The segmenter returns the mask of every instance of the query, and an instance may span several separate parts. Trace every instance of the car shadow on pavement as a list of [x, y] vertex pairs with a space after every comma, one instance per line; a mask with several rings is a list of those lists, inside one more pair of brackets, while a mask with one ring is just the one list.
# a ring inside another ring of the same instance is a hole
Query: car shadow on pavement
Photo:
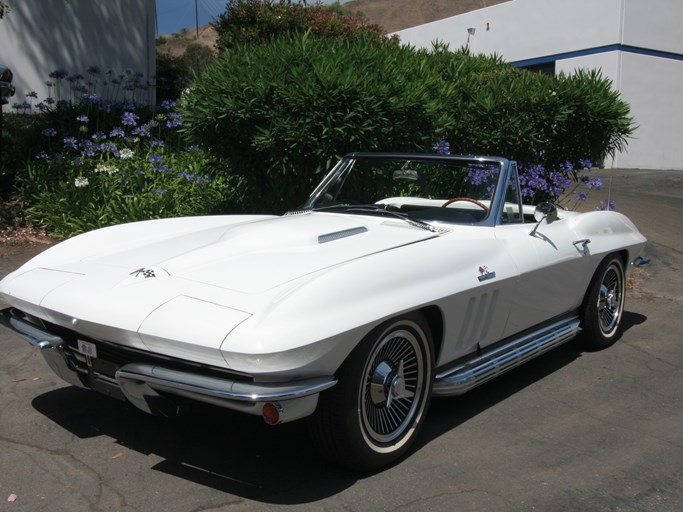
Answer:
[[230, 494], [267, 503], [288, 504], [313, 502], [336, 494], [353, 485], [359, 476], [333, 466], [320, 458], [308, 439], [306, 426], [302, 421], [270, 427], [260, 418], [200, 404], [192, 407], [183, 414], [170, 418], [150, 416], [123, 402], [72, 386], [48, 392], [35, 398], [32, 403], [36, 410], [63, 428], [82, 439], [104, 436], [112, 439], [125, 450], [132, 450], [147, 456], [153, 455], [162, 459], [149, 468]]
[[[171, 418], [153, 417], [139, 411], [131, 405], [77, 387], [64, 387], [36, 397], [31, 404], [36, 410], [82, 440], [106, 435], [122, 447], [146, 455], [154, 455], [162, 459], [150, 468], [194, 483], [245, 498], [271, 504], [300, 504], [313, 502], [337, 494], [368, 475], [350, 472], [328, 463], [318, 455], [308, 439], [304, 421], [269, 428], [260, 418], [202, 405], [192, 406], [190, 413]], [[568, 343], [460, 397], [433, 400], [430, 413], [411, 453], [432, 442], [447, 432], [530, 385], [534, 384], [580, 357], [583, 352], [576, 343]], [[642, 315], [625, 312], [623, 320], [625, 330], [646, 320]], [[111, 450], [111, 442], [105, 442], [102, 450]], [[108, 451], [102, 457], [111, 456]]]

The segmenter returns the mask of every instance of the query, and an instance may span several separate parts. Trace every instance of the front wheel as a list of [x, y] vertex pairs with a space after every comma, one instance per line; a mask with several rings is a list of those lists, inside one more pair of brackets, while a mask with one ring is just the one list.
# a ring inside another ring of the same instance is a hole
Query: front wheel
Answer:
[[357, 346], [344, 363], [337, 374], [338, 384], [321, 395], [317, 410], [310, 423], [312, 437], [323, 455], [348, 467], [359, 470], [373, 470], [391, 463], [407, 452], [423, 423], [430, 397], [433, 377], [433, 344], [428, 326], [421, 315], [413, 314], [383, 324], [375, 329]]
[[605, 259], [598, 268], [588, 289], [582, 309], [582, 323], [583, 331], [581, 337], [581, 341], [586, 348], [597, 350], [613, 344], [616, 340], [623, 312], [625, 297], [625, 283], [623, 262], [617, 255]]

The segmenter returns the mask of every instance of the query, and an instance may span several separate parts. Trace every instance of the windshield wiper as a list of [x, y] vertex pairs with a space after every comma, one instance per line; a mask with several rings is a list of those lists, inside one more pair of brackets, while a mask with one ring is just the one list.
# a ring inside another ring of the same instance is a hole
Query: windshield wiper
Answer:
[[382, 215], [388, 215], [400, 219], [413, 226], [433, 232], [438, 232], [438, 229], [426, 222], [410, 218], [407, 214], [387, 209], [383, 207], [373, 204], [367, 205], [350, 205], [346, 207], [345, 212], [352, 212], [375, 213]]
[[399, 219], [415, 227], [433, 232], [439, 232], [439, 230], [426, 222], [410, 218], [407, 214], [386, 209], [386, 205], [380, 206], [375, 204], [357, 205], [353, 205], [346, 203], [336, 203], [338, 204], [320, 206], [306, 209], [287, 212], [285, 215], [296, 215], [314, 212], [337, 210], [342, 210], [345, 212], [354, 212], [367, 213], [392, 216]]

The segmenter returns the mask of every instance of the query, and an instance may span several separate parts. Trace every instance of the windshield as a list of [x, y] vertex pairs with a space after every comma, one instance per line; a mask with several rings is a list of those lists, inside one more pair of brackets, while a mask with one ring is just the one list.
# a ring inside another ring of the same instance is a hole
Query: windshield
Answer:
[[431, 221], [455, 223], [478, 223], [488, 218], [495, 190], [503, 164], [496, 160], [471, 159], [447, 157], [416, 157], [404, 156], [356, 156], [344, 159], [310, 197], [304, 208], [337, 211], [352, 213], [366, 213], [397, 212], [416, 221]]

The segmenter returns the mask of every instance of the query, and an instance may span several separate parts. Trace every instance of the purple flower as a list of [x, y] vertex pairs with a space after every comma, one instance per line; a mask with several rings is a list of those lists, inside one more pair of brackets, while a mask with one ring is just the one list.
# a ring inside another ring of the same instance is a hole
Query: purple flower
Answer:
[[68, 75], [68, 71], [63, 69], [57, 69], [50, 73], [49, 76], [51, 78], [58, 79], [62, 79], [67, 77]]
[[135, 114], [136, 113], [126, 111], [122, 114], [121, 123], [125, 126], [137, 126], [137, 120], [139, 119], [139, 115]]
[[497, 166], [481, 165], [471, 165], [469, 167], [468, 174], [465, 180], [470, 183], [476, 186], [483, 185], [489, 185], [494, 182], [498, 175], [498, 170]]
[[79, 122], [84, 123], [88, 123], [89, 121], [88, 115], [82, 114], [78, 116], [77, 115], [76, 120]]
[[33, 91], [31, 91], [26, 94], [26, 97], [32, 98], [36, 98], [38, 97], [37, 92]]
[[176, 176], [183, 178], [192, 183], [199, 185], [209, 183], [209, 179], [205, 177], [198, 176], [194, 174], [185, 172], [181, 172]]
[[157, 189], [153, 192], [157, 195], [160, 196], [166, 193], [168, 191], [165, 189]]
[[82, 74], [76, 74], [69, 76], [67, 79], [68, 82], [73, 83], [77, 82], [85, 78], [84, 77]]
[[571, 162], [567, 161], [564, 162], [564, 163], [560, 165], [560, 170], [565, 173], [569, 173], [574, 171], [574, 166]]
[[101, 131], [97, 131], [99, 132], [95, 132], [91, 137], [93, 140], [98, 141], [106, 139], [107, 137], [105, 133]]
[[125, 136], [125, 133], [122, 128], [118, 127], [116, 127], [110, 132], [109, 136], [112, 137], [121, 137]]
[[94, 157], [96, 148], [95, 144], [89, 141], [85, 141], [84, 145], [84, 149], [82, 150], [81, 155], [85, 157]]
[[144, 137], [146, 138], [150, 137], [150, 132], [151, 126], [150, 122], [145, 124], [138, 127], [133, 130], [132, 134], [140, 137]]
[[35, 155], [35, 158], [38, 159], [47, 159], [48, 157], [47, 153], [43, 151], [41, 151]]
[[551, 172], [549, 177], [550, 179], [550, 184], [549, 190], [554, 196], [558, 197], [564, 193], [566, 189], [570, 188], [571, 181], [567, 178], [565, 174], [558, 172]]
[[445, 140], [442, 140], [432, 145], [432, 149], [435, 153], [448, 155], [449, 153], [450, 155], [450, 147], [449, 142]]
[[96, 146], [96, 150], [104, 153], [108, 152], [112, 152], [115, 156], [119, 157], [119, 153], [118, 149], [115, 144], [114, 144], [110, 142], [105, 142]]
[[67, 137], [63, 139], [64, 146], [65, 148], [76, 149], [77, 145], [77, 141], [76, 141], [75, 137]]
[[53, 128], [46, 128], [41, 132], [43, 136], [50, 137], [54, 137], [57, 133], [57, 131]]
[[150, 143], [152, 147], [158, 146], [159, 147], [164, 147], [165, 145], [164, 141], [163, 140], [153, 139]]
[[162, 101], [160, 106], [165, 109], [168, 110], [172, 109], [176, 107], [176, 102], [172, 100], [168, 99]]
[[172, 112], [168, 114], [166, 123], [166, 127], [169, 128], [175, 128], [181, 126], [183, 122], [182, 117], [179, 113]]
[[577, 193], [576, 194], [576, 198], [578, 201], [582, 201], [582, 202], [587, 200], [588, 195], [586, 192], [582, 191]]
[[597, 207], [596, 208], [597, 211], [603, 211], [607, 210], [611, 211], [615, 211], [617, 208], [616, 202], [612, 200], [608, 201], [601, 201]]
[[162, 156], [160, 155], [154, 154], [149, 156], [149, 162], [154, 164], [155, 163], [161, 163], [162, 161]]
[[592, 167], [592, 161], [588, 159], [581, 159], [578, 161], [580, 168], [591, 169]]
[[602, 183], [601, 179], [597, 177], [591, 178], [590, 179], [586, 176], [584, 176], [583, 178], [582, 176], [582, 181], [586, 186], [589, 190], [590, 189], [600, 190], [603, 184]]
[[87, 85], [79, 84], [72, 87], [72, 90], [75, 92], [83, 95], [88, 93], [88, 89]]

